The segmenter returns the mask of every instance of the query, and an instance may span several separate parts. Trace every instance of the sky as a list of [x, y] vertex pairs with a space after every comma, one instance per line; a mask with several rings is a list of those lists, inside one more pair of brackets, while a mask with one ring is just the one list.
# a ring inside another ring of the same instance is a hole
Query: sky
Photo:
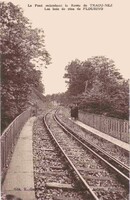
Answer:
[[[49, 65], [47, 69], [42, 69], [43, 78], [43, 82], [45, 86], [45, 94], [50, 94], [55, 93], [62, 92], [66, 91], [67, 87], [65, 81], [63, 77], [65, 72], [65, 66], [74, 59], [78, 59], [82, 61], [86, 60], [93, 56], [105, 56], [113, 60], [115, 63], [116, 68], [120, 71], [124, 78], [129, 78], [130, 70], [130, 61], [128, 53], [130, 50], [129, 37], [130, 33], [128, 29], [129, 9], [129, 0], [124, 1], [122, 0], [114, 0], [112, 8], [107, 8], [102, 11], [46, 11], [41, 7], [35, 7], [35, 3], [44, 5], [47, 4], [62, 4], [66, 3], [70, 4], [70, 0], [19, 0], [11, 0], [14, 4], [19, 5], [23, 8], [24, 12], [24, 16], [28, 18], [34, 27], [41, 28], [44, 30], [45, 38], [45, 45], [46, 49], [51, 56], [52, 60], [52, 64]], [[93, 3], [112, 3], [112, 0], [93, 0], [89, 1], [79, 0], [72, 0], [71, 3], [77, 4], [82, 2], [86, 4]], [[32, 7], [28, 7], [28, 3], [32, 5]], [[7, 0], [4, 1], [8, 2]]]

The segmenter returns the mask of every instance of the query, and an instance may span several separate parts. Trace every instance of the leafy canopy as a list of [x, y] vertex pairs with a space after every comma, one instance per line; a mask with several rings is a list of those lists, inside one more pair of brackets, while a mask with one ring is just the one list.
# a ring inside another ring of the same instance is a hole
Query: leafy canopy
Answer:
[[82, 62], [78, 60], [75, 60], [68, 64], [65, 69], [66, 69], [66, 74], [65, 72], [64, 78], [67, 79], [68, 89], [66, 94], [70, 100], [70, 102], [77, 101], [82, 109], [84, 109], [90, 112], [93, 112], [101, 114], [104, 113], [107, 115], [121, 118], [128, 119], [128, 104], [129, 106], [128, 98], [129, 100], [128, 93], [128, 81], [124, 80], [122, 76], [118, 71], [115, 66], [114, 61], [109, 59], [104, 56], [97, 56], [87, 59], [86, 61]]
[[[2, 127], [7, 126], [9, 122], [10, 122], [19, 114], [23, 111], [27, 102], [28, 96], [31, 92], [31, 88], [34, 87], [38, 89], [42, 92], [44, 91], [44, 87], [41, 81], [41, 73], [38, 69], [40, 63], [44, 67], [50, 63], [50, 54], [46, 51], [44, 41], [44, 34], [43, 30], [37, 29], [32, 28], [30, 23], [28, 19], [23, 15], [23, 10], [19, 7], [10, 2], [9, 3], [1, 2], [0, 4], [1, 16], [0, 20], [1, 36], [0, 44], [1, 62], [1, 75], [2, 97]], [[33, 64], [37, 62], [37, 71], [35, 64]]]

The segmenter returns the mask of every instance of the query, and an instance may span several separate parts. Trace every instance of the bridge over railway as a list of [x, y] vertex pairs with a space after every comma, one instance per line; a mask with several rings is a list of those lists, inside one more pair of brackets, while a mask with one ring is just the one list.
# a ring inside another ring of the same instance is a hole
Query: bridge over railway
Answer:
[[[36, 200], [35, 193], [34, 179], [33, 168], [33, 152], [32, 147], [33, 139], [32, 134], [33, 136], [33, 126], [36, 116], [32, 116], [32, 109], [30, 108], [24, 112], [17, 117], [6, 129], [1, 137], [1, 168], [2, 192], [1, 196], [3, 195], [2, 199], [6, 199], [3, 196], [9, 194], [14, 195], [24, 200]], [[88, 130], [90, 132], [99, 136], [100, 137], [112, 142], [112, 143], [117, 145], [128, 151], [130, 150], [129, 144], [128, 125], [128, 121], [118, 120], [114, 119], [105, 117], [87, 114], [80, 112], [79, 117], [79, 121], [74, 121], [70, 119], [72, 123], [77, 124], [84, 129]], [[68, 118], [69, 120], [69, 115]]]

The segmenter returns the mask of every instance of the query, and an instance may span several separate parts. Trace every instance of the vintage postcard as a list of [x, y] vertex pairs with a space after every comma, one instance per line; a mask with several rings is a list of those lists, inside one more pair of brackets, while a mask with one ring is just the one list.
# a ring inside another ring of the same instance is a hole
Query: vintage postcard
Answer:
[[130, 51], [130, 41], [129, 37], [130, 33], [128, 21], [130, 17], [129, 9], [130, 5], [129, 0], [58, 0], [4, 0], [0, 2], [0, 27], [1, 39], [0, 43], [1, 61], [1, 160], [1, 200], [8, 200], [101, 200], [129, 200], [129, 183], [130, 179], [129, 174], [129, 108], [129, 87], [130, 65], [129, 53]]

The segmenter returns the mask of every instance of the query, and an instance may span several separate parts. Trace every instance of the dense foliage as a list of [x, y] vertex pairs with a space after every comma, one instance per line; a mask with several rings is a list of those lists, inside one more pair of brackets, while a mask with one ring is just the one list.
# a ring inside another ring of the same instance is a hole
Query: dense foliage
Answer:
[[23, 10], [18, 6], [16, 6], [12, 3], [5, 3], [0, 3], [1, 17], [0, 19], [1, 33], [0, 49], [1, 53], [1, 78], [2, 96], [1, 101], [2, 99], [2, 113], [1, 111], [2, 119], [2, 130], [19, 114], [24, 110], [27, 102], [28, 96], [31, 92], [31, 88], [33, 87], [42, 92], [45, 90], [41, 81], [41, 74], [40, 70], [36, 69], [36, 66], [32, 63], [42, 63], [44, 67], [49, 63], [50, 57], [44, 46], [44, 34], [43, 30], [35, 29], [32, 28], [30, 23], [28, 19], [23, 15]]
[[68, 88], [66, 95], [67, 98], [69, 103], [76, 102], [79, 104], [79, 107], [87, 111], [105, 115], [110, 116], [116, 117], [124, 119], [128, 119], [129, 93], [128, 80], [124, 80], [123, 78], [116, 68], [114, 62], [111, 60], [103, 56], [99, 56], [101, 57], [94, 57], [90, 58], [83, 62], [76, 60], [73, 61], [66, 66], [66, 72], [64, 76], [67, 80]]

